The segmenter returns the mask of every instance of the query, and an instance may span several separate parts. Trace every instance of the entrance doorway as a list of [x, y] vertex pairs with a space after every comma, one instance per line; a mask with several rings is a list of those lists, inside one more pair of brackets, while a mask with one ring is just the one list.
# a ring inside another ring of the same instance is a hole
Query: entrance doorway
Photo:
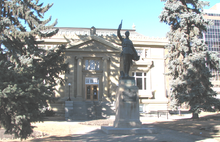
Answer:
[[86, 85], [86, 99], [89, 100], [98, 100], [98, 91], [99, 93], [98, 89], [98, 85]]
[[86, 100], [92, 100], [90, 101], [97, 100], [98, 100], [99, 96], [99, 82], [98, 78], [94, 78], [89, 77], [85, 78], [85, 96]]

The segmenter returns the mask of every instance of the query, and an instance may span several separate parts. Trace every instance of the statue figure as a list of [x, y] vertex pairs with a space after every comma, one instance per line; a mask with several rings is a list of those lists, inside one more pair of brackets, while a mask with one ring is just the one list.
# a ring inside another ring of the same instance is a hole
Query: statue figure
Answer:
[[121, 41], [122, 43], [122, 50], [123, 50], [121, 54], [121, 56], [123, 59], [123, 72], [121, 72], [121, 77], [129, 77], [129, 73], [130, 67], [132, 63], [132, 59], [136, 61], [139, 60], [140, 56], [138, 56], [136, 51], [131, 40], [129, 38], [129, 33], [130, 35], [129, 31], [126, 31], [125, 34], [126, 38], [122, 38], [121, 33], [120, 35], [120, 31], [122, 27], [122, 20], [119, 26], [117, 31], [117, 35]]

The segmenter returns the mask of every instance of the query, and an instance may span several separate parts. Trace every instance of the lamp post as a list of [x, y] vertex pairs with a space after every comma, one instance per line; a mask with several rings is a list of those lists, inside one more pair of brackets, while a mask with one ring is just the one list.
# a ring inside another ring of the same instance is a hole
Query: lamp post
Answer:
[[69, 89], [69, 99], [68, 97], [67, 101], [71, 101], [70, 96], [70, 89], [71, 83], [68, 83]]

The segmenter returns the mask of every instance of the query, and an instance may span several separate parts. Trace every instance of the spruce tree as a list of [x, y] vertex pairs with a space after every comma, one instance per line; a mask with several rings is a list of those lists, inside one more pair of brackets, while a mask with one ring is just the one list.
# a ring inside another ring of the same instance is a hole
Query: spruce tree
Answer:
[[170, 30], [167, 35], [169, 42], [166, 48], [168, 51], [167, 57], [168, 61], [168, 68], [169, 72], [166, 74], [170, 76], [171, 98], [171, 105], [175, 108], [180, 105], [184, 103], [188, 104], [193, 115], [191, 116], [194, 118], [198, 118], [198, 115], [201, 110], [208, 111], [213, 111], [219, 104], [219, 100], [215, 98], [217, 93], [212, 89], [213, 86], [210, 80], [212, 75], [210, 70], [218, 70], [218, 60], [217, 53], [208, 51], [207, 46], [203, 39], [203, 32], [207, 32], [206, 31], [207, 26], [211, 25], [212, 22], [204, 19], [203, 7], [209, 5], [209, 2], [202, 1], [198, 0], [164, 0], [165, 4], [164, 8], [159, 17], [160, 21], [170, 25]]
[[52, 4], [49, 4], [43, 7], [43, 3], [38, 4], [38, 0], [1, 0], [0, 5], [1, 9], [0, 14], [0, 117], [1, 127], [5, 127], [6, 133], [13, 134], [17, 137], [24, 139], [33, 132], [33, 127], [31, 126], [31, 122], [43, 121], [44, 114], [42, 114], [43, 108], [48, 106], [48, 102], [52, 101], [55, 96], [55, 86], [59, 83], [63, 84], [64, 80], [58, 75], [68, 71], [68, 66], [64, 61], [64, 57], [63, 50], [65, 49], [65, 45], [60, 45], [48, 50], [37, 47], [40, 41], [36, 39], [51, 37], [59, 31], [53, 27], [57, 24], [57, 19], [54, 23], [50, 24], [51, 18], [44, 20], [44, 13], [49, 10]]

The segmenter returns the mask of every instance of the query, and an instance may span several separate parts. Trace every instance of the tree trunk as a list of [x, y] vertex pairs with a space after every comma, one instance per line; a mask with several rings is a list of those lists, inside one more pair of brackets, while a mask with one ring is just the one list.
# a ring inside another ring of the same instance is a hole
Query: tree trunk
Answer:
[[198, 113], [194, 112], [192, 114], [192, 119], [199, 119], [199, 117]]

